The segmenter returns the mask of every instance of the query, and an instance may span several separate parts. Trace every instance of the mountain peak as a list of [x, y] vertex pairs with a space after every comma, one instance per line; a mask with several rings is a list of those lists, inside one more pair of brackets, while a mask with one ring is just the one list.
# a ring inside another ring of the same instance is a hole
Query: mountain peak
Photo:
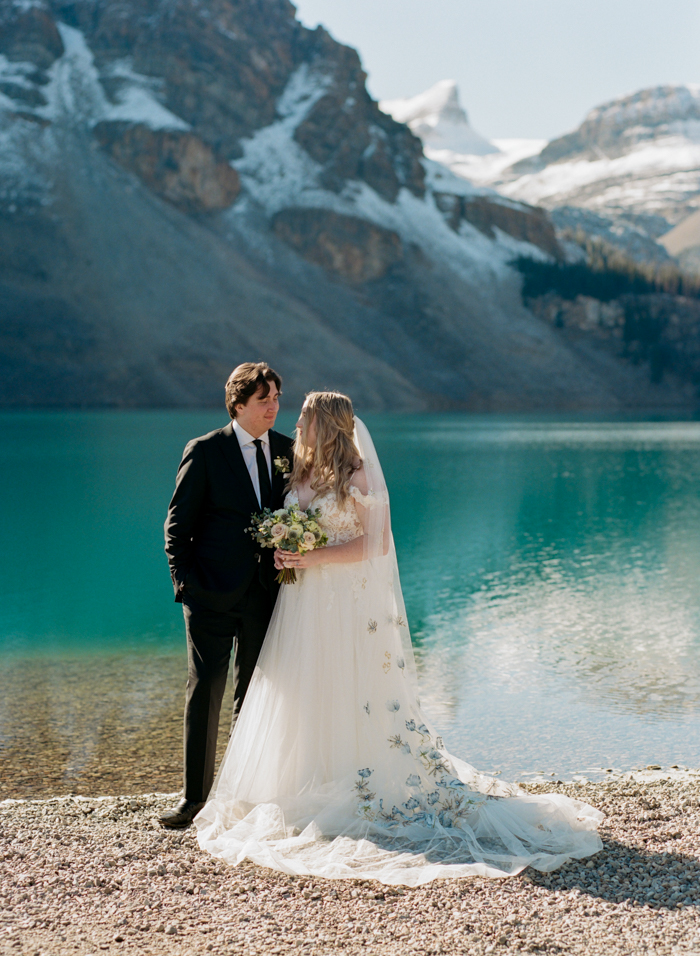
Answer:
[[410, 98], [381, 101], [379, 105], [381, 110], [390, 115], [398, 122], [405, 123], [423, 142], [430, 150], [447, 150], [454, 153], [470, 155], [481, 155], [498, 152], [497, 148], [472, 128], [466, 112], [460, 103], [457, 83], [450, 78], [440, 81], [422, 93]]
[[663, 85], [644, 89], [612, 99], [590, 110], [579, 127], [572, 132], [551, 141], [543, 151], [540, 158], [543, 163], [556, 162], [579, 156], [586, 158], [612, 158], [624, 155], [640, 145], [671, 137], [683, 139], [693, 143], [700, 143], [700, 85], [695, 84]]

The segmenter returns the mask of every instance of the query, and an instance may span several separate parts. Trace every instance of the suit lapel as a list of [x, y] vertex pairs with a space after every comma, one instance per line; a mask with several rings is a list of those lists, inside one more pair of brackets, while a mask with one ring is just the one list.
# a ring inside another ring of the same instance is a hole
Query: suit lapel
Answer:
[[251, 513], [260, 511], [260, 505], [256, 496], [252, 480], [245, 463], [238, 439], [234, 432], [232, 422], [220, 431], [220, 443], [224, 456], [232, 469], [239, 487], [249, 499]]

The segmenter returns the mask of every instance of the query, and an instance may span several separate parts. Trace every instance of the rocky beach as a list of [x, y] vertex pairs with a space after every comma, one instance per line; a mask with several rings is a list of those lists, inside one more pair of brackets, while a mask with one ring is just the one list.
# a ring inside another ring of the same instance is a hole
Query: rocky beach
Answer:
[[589, 956], [639, 953], [700, 954], [700, 771], [652, 769], [641, 773], [616, 775], [599, 782], [523, 784], [531, 792], [559, 792], [584, 800], [604, 811], [603, 850], [590, 860], [570, 863], [550, 875], [528, 870], [513, 879], [440, 881], [417, 888], [389, 887], [376, 883], [295, 878], [247, 864], [230, 869], [200, 852], [193, 829], [181, 833], [161, 830], [154, 817], [174, 799], [172, 793], [123, 796], [65, 796], [42, 799], [6, 799], [0, 805], [0, 951], [4, 954], [173, 954], [305, 954], [319, 956], [342, 953], [401, 954], [571, 953]]

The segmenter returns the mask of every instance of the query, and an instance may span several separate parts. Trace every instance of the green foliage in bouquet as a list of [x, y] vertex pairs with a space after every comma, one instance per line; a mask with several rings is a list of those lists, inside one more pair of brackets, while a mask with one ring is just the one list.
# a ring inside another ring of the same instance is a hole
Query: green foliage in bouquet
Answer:
[[[251, 515], [252, 526], [248, 529], [261, 547], [268, 548], [280, 548], [284, 550], [301, 554], [325, 546], [329, 539], [322, 530], [318, 520], [319, 510], [302, 511], [296, 503], [288, 507], [271, 511], [268, 507], [261, 513]], [[277, 576], [276, 580], [280, 583], [294, 583], [296, 579], [295, 568], [284, 568]]]

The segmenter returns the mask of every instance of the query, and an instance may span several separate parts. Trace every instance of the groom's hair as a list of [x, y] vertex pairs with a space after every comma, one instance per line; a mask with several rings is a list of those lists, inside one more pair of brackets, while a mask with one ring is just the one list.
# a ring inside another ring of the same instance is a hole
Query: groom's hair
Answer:
[[236, 419], [236, 404], [246, 405], [248, 400], [262, 387], [262, 397], [266, 397], [270, 390], [270, 382], [274, 382], [278, 390], [281, 391], [282, 380], [280, 376], [264, 362], [253, 363], [249, 362], [237, 366], [228, 378], [225, 388], [225, 403], [231, 419]]

